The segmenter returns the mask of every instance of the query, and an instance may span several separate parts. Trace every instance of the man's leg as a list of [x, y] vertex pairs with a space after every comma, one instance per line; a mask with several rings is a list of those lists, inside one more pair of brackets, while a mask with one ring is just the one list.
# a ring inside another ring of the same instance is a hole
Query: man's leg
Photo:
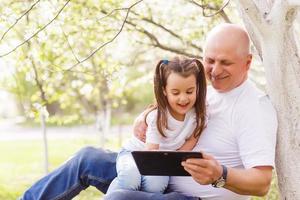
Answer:
[[104, 197], [104, 200], [128, 200], [132, 199], [137, 200], [196, 200], [200, 199], [196, 197], [187, 197], [181, 194], [175, 192], [171, 192], [166, 194], [156, 193], [150, 193], [141, 191], [137, 191], [123, 190], [119, 189], [121, 190], [117, 190], [109, 194]]
[[23, 200], [35, 200], [48, 199], [55, 200], [70, 199], [78, 194], [89, 186], [91, 185], [94, 186], [104, 193], [106, 192], [108, 187], [110, 183], [116, 176], [116, 169], [115, 169], [117, 153], [101, 149], [97, 149], [92, 147], [86, 147], [81, 150], [70, 159], [57, 169], [47, 175], [41, 179], [28, 189], [21, 198]]

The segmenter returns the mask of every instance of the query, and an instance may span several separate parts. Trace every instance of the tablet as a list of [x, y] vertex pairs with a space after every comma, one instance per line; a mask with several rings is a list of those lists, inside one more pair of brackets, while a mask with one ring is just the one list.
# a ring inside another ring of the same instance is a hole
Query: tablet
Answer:
[[184, 151], [132, 151], [132, 155], [138, 168], [141, 175], [169, 176], [191, 176], [188, 172], [184, 170], [183, 165], [182, 167], [181, 162], [189, 158], [202, 158], [202, 154], [200, 152]]

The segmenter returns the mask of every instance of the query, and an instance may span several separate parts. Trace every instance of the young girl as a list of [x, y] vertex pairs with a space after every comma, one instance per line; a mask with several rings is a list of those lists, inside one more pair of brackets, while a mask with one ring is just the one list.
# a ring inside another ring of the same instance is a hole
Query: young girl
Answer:
[[206, 82], [205, 75], [202, 63], [196, 59], [180, 59], [176, 57], [172, 61], [164, 60], [159, 61], [155, 69], [154, 82], [154, 89], [156, 101], [155, 107], [146, 115], [146, 122], [148, 126], [146, 133], [146, 143], [141, 142], [140, 140], [134, 137], [127, 143], [123, 147], [118, 156], [116, 166], [118, 175], [113, 181], [110, 186], [107, 193], [110, 193], [117, 189], [139, 190], [157, 193], [163, 193], [168, 184], [169, 176], [141, 176], [131, 155], [131, 151], [136, 150], [192, 150], [196, 143], [205, 125], [205, 119], [206, 111], [205, 107], [206, 91]]

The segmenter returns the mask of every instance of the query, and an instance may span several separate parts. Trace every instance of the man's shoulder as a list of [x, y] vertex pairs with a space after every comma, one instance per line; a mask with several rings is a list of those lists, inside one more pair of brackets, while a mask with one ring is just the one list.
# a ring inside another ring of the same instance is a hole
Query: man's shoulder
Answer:
[[248, 114], [258, 113], [262, 114], [266, 112], [269, 113], [273, 110], [274, 110], [274, 108], [268, 95], [262, 90], [257, 87], [254, 83], [250, 82], [249, 83], [238, 99], [236, 105], [236, 109], [240, 111], [244, 114], [250, 113]]
[[247, 83], [239, 99], [239, 100], [244, 102], [246, 104], [250, 105], [253, 103], [258, 103], [258, 104], [262, 102], [269, 102], [271, 103], [269, 98], [267, 94], [262, 90], [257, 87], [252, 81], [247, 81]]

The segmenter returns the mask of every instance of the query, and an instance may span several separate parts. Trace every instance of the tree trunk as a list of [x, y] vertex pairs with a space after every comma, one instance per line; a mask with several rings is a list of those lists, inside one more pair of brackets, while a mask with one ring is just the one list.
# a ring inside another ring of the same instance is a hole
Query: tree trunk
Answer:
[[49, 170], [48, 151], [48, 145], [46, 125], [46, 121], [47, 115], [46, 117], [47, 110], [46, 112], [46, 107], [42, 106], [40, 109], [40, 115], [41, 125], [41, 129], [43, 136], [44, 152], [44, 166], [45, 174], [48, 174]]
[[285, 200], [296, 200], [300, 199], [300, 192], [299, 188], [300, 178], [300, 161], [299, 157], [300, 153], [300, 62], [297, 45], [295, 39], [293, 23], [297, 13], [297, 5], [292, 5], [287, 1], [282, 0], [270, 1], [239, 0], [238, 3], [242, 17], [252, 40], [262, 59], [265, 69], [268, 93], [277, 111], [278, 117], [278, 128], [276, 154], [276, 168], [277, 172], [281, 198]]
[[98, 111], [97, 110], [96, 122], [96, 126], [98, 133], [99, 131], [100, 145], [103, 149], [105, 145], [106, 136], [108, 135], [110, 131], [111, 117], [111, 106], [109, 101], [105, 101], [107, 102], [103, 105], [103, 109]]

